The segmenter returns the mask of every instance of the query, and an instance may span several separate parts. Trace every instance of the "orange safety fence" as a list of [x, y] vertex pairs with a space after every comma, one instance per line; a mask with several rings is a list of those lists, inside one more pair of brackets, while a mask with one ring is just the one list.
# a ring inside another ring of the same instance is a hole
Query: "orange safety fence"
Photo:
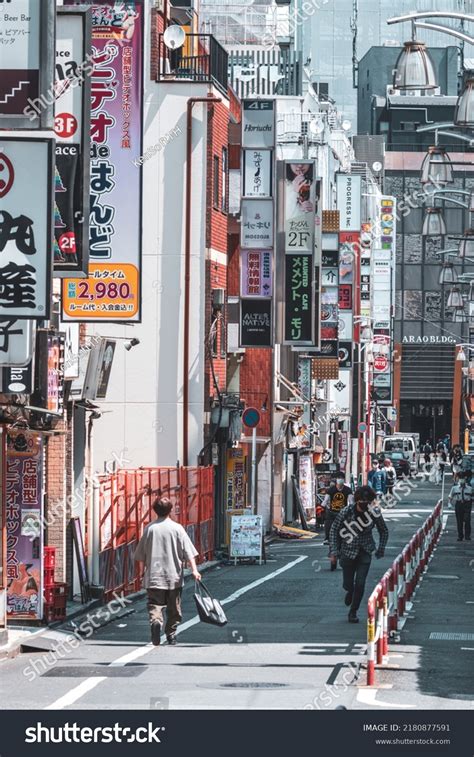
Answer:
[[143, 468], [131, 470], [119, 470], [111, 474], [100, 476], [99, 500], [100, 528], [99, 566], [101, 583], [104, 587], [106, 601], [114, 592], [127, 594], [140, 590], [142, 577], [138, 565], [133, 559], [134, 551], [146, 525], [155, 517], [152, 507], [153, 496], [146, 493], [150, 489], [171, 499], [173, 506], [172, 517], [183, 525], [199, 553], [198, 562], [212, 560], [214, 552], [214, 469], [210, 467]]

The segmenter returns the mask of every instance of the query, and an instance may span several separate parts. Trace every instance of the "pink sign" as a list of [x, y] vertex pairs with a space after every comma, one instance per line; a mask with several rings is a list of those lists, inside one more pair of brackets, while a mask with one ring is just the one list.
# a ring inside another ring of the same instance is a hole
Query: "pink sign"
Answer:
[[269, 250], [241, 250], [241, 297], [272, 297], [272, 252]]

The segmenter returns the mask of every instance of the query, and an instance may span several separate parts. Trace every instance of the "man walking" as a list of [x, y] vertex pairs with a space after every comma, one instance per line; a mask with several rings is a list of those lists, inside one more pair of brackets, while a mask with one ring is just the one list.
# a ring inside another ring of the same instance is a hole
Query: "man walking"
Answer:
[[167, 614], [165, 633], [169, 645], [176, 645], [176, 629], [182, 619], [181, 608], [181, 597], [184, 580], [184, 564], [186, 560], [191, 566], [192, 574], [196, 580], [200, 580], [201, 576], [197, 568], [195, 558], [198, 553], [183, 527], [171, 519], [172, 503], [168, 498], [157, 497], [152, 506], [158, 518], [146, 527], [135, 552], [134, 560], [145, 564], [144, 586], [147, 590], [148, 600], [147, 604], [151, 629], [152, 643], [157, 647], [160, 643], [160, 636], [163, 623], [163, 612], [166, 608]]
[[[357, 613], [364, 594], [366, 580], [373, 554], [378, 558], [383, 557], [388, 538], [388, 530], [379, 507], [375, 504], [376, 494], [370, 486], [363, 486], [356, 489], [354, 496], [354, 503], [347, 506], [338, 514], [331, 528], [330, 535], [330, 559], [334, 564], [339, 558], [343, 573], [343, 587], [346, 592], [345, 603], [350, 608], [348, 617], [349, 623], [359, 623]], [[379, 546], [376, 548], [372, 533], [375, 526], [379, 533]]]
[[383, 497], [387, 491], [387, 476], [384, 465], [380, 465], [377, 460], [373, 460], [371, 470], [368, 474], [368, 484], [375, 492], [378, 498]]
[[463, 472], [458, 473], [458, 480], [451, 489], [448, 499], [449, 508], [454, 500], [458, 535], [458, 541], [462, 542], [465, 538], [466, 542], [471, 540], [471, 520], [472, 506], [473, 490], [469, 482], [470, 475]]
[[[345, 484], [344, 477], [339, 473], [336, 478], [336, 483], [327, 490], [327, 493], [323, 501], [323, 505], [325, 508], [325, 539], [324, 544], [329, 546], [329, 537], [330, 529], [338, 513], [345, 507], [353, 501], [353, 497], [351, 488]], [[331, 569], [336, 569], [336, 565], [331, 564]]]

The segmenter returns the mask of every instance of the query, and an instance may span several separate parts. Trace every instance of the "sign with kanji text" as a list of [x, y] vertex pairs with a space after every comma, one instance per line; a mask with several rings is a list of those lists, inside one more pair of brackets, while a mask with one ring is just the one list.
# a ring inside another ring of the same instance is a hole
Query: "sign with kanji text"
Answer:
[[31, 361], [33, 353], [33, 345], [34, 321], [28, 320], [17, 320], [11, 319], [0, 319], [0, 366], [25, 366]]
[[241, 297], [272, 297], [272, 251], [268, 250], [241, 250]]
[[314, 317], [313, 277], [312, 272], [313, 256], [309, 254], [285, 255], [285, 304], [284, 343], [313, 345]]
[[[141, 234], [141, 168], [133, 163], [142, 152], [143, 25], [143, 2], [123, 3], [108, 0], [92, 5], [92, 42], [93, 70], [91, 76], [91, 129], [89, 266], [88, 278], [80, 280], [75, 288], [70, 278], [64, 279], [62, 292], [63, 320], [96, 321], [139, 321], [141, 316], [140, 300]], [[65, 5], [77, 4], [72, 0], [66, 0]]]
[[270, 198], [272, 194], [272, 167], [273, 163], [272, 159], [273, 153], [271, 150], [261, 150], [253, 149], [244, 151], [244, 197], [250, 197]]
[[256, 249], [268, 247], [273, 247], [274, 233], [274, 220], [273, 201], [270, 199], [243, 199], [241, 205], [241, 248], [247, 248]]
[[0, 137], [0, 318], [25, 319], [48, 319], [50, 311], [53, 192], [53, 139]]

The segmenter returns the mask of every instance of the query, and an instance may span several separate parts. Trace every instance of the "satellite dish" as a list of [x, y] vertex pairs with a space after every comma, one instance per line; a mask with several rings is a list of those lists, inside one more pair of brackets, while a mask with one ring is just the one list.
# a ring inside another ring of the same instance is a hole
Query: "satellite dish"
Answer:
[[186, 36], [184, 29], [178, 25], [170, 25], [165, 31], [163, 37], [164, 42], [167, 47], [173, 50], [179, 48], [184, 44]]
[[317, 135], [323, 133], [325, 126], [324, 128], [324, 123], [322, 119], [320, 118], [316, 118], [318, 119], [312, 119], [309, 124], [310, 131], [314, 134]]
[[373, 163], [372, 168], [375, 173], [379, 173], [382, 170], [383, 166], [381, 162], [377, 161]]
[[347, 132], [351, 130], [352, 126], [352, 122], [350, 120], [346, 119], [344, 119], [342, 123], [342, 129]]

